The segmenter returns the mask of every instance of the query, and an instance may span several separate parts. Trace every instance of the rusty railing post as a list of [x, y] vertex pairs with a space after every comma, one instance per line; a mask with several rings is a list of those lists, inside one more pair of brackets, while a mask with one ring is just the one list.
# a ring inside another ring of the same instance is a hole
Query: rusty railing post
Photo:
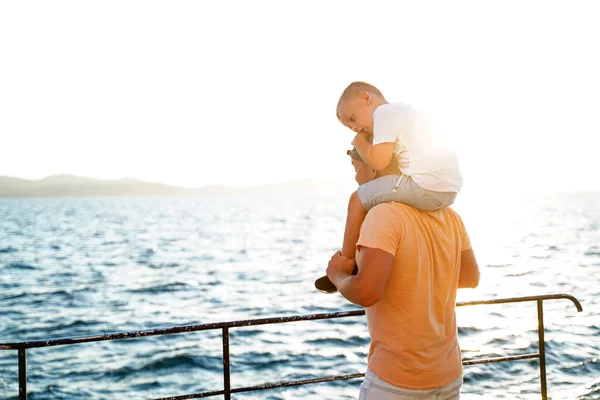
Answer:
[[26, 360], [26, 348], [18, 348], [18, 360], [19, 382], [19, 400], [27, 400], [27, 383]]
[[540, 368], [541, 390], [542, 400], [547, 400], [547, 391], [546, 368], [545, 345], [544, 329], [543, 310], [543, 300], [539, 299], [537, 302], [538, 324], [538, 333], [540, 361]]
[[225, 400], [230, 400], [231, 398], [230, 368], [229, 340], [229, 329], [225, 326], [222, 330], [223, 354], [223, 363], [224, 385], [224, 396]]

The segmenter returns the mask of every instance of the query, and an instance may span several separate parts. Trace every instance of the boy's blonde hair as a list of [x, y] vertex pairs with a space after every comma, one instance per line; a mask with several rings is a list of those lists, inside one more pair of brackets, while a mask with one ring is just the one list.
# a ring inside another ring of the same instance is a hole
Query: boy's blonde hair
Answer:
[[361, 93], [366, 92], [379, 96], [383, 99], [385, 99], [383, 95], [379, 89], [372, 85], [368, 83], [360, 81], [357, 81], [350, 83], [342, 93], [339, 99], [336, 110], [336, 115], [339, 121], [340, 117], [340, 109], [342, 105], [347, 99], [360, 96]]

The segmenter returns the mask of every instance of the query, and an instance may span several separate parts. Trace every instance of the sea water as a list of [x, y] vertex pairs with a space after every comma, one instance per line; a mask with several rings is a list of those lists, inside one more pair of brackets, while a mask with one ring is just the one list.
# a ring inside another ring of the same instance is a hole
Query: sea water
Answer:
[[[329, 258], [341, 245], [347, 194], [298, 196], [255, 194], [233, 196], [0, 199], [0, 343], [70, 337], [232, 320], [331, 312], [360, 309], [339, 296], [316, 293], [312, 281], [323, 274]], [[502, 200], [461, 194], [454, 207], [464, 219], [482, 272], [480, 288], [459, 290], [459, 301], [558, 293], [570, 293], [580, 300], [584, 310], [579, 314], [568, 299], [544, 302], [548, 390], [552, 399], [600, 399], [600, 193], [532, 194]], [[221, 334], [219, 330], [35, 349], [27, 351], [28, 399], [149, 399], [223, 389]], [[364, 317], [350, 318], [247, 327], [231, 329], [231, 385], [235, 387], [365, 372], [369, 340]], [[537, 352], [537, 313], [535, 303], [458, 307], [459, 338], [465, 359]], [[524, 360], [464, 367], [464, 399], [541, 399], [538, 360]], [[233, 395], [237, 399], [356, 399], [360, 379]], [[18, 390], [17, 351], [0, 351], [0, 399], [17, 399]]]

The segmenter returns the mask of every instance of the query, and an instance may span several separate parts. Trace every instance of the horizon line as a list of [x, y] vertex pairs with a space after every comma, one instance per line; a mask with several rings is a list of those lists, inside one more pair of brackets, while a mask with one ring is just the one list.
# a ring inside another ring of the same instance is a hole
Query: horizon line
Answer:
[[[39, 182], [50, 178], [59, 177], [66, 177], [106, 182], [115, 182], [129, 180], [144, 184], [151, 184], [167, 186], [173, 188], [193, 190], [199, 190], [209, 188], [217, 188], [233, 190], [240, 189], [240, 190], [285, 185], [289, 185], [299, 183], [325, 183], [330, 184], [334, 182], [338, 183], [340, 187], [345, 186], [353, 186], [348, 184], [352, 180], [344, 178], [331, 176], [327, 178], [299, 178], [282, 181], [267, 183], [259, 183], [251, 185], [242, 186], [238, 186], [216, 183], [212, 183], [196, 186], [182, 185], [150, 180], [145, 180], [128, 176], [117, 178], [97, 178], [86, 176], [67, 173], [62, 173], [58, 174], [51, 174], [41, 178], [25, 178], [17, 176], [7, 175], [0, 174], [0, 178], [5, 178], [14, 179], [32, 182]], [[600, 192], [600, 188], [577, 188], [565, 190], [553, 190], [546, 188], [528, 188], [522, 190], [522, 193], [534, 194], [539, 193], [586, 193]], [[481, 182], [461, 188], [461, 193], [466, 191], [471, 195], [479, 193], [483, 194], [490, 185], [486, 186]], [[478, 190], [473, 188], [480, 187], [486, 190]]]
[[309, 183], [310, 182], [320, 183], [336, 181], [342, 182], [344, 180], [339, 177], [331, 177], [327, 179], [303, 178], [291, 179], [282, 181], [267, 183], [258, 183], [253, 185], [239, 186], [230, 185], [218, 183], [211, 183], [195, 186], [167, 183], [156, 180], [146, 180], [129, 176], [125, 176], [117, 178], [99, 178], [69, 173], [58, 173], [47, 175], [41, 178], [27, 178], [19, 176], [0, 174], [0, 178], [5, 178], [22, 180], [32, 182], [38, 182], [46, 180], [50, 178], [56, 178], [61, 177], [83, 179], [107, 182], [113, 182], [130, 180], [138, 183], [163, 185], [177, 188], [190, 189], [201, 189], [209, 187], [218, 187], [232, 189], [240, 188], [241, 189], [268, 186], [273, 186], [303, 182]]

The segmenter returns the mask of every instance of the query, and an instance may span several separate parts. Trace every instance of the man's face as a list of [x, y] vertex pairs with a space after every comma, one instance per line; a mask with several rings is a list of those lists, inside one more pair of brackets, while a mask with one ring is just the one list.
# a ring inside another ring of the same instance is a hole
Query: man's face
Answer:
[[357, 133], [360, 133], [372, 135], [373, 131], [373, 111], [371, 106], [372, 102], [369, 94], [363, 93], [360, 97], [348, 99], [341, 104], [340, 111], [340, 120], [342, 124]]
[[362, 161], [352, 160], [352, 164], [355, 170], [355, 181], [360, 185], [361, 185], [375, 179], [377, 173], [375, 169], [371, 168], [368, 164]]

